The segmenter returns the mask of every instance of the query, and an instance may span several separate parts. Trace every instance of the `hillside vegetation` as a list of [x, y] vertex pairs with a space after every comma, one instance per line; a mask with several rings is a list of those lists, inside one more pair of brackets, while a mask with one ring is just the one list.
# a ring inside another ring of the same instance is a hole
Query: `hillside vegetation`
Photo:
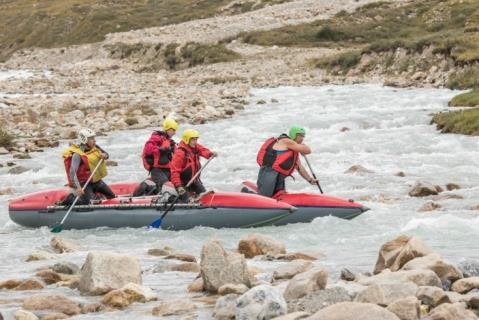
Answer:
[[87, 0], [2, 0], [0, 4], [0, 61], [5, 61], [14, 52], [20, 49], [34, 47], [41, 47], [48, 48], [96, 42], [103, 40], [106, 34], [114, 32], [120, 32], [177, 23], [214, 16], [220, 14], [234, 14], [257, 9], [272, 4], [285, 2], [289, 0], [279, 0], [245, 1], [238, 4], [231, 4], [231, 0], [103, 0], [99, 1]]

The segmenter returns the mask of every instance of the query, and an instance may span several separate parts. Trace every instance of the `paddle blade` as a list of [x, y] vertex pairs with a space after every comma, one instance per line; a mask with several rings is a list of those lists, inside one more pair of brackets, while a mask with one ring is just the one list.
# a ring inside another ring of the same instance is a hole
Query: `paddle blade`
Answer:
[[53, 233], [60, 233], [62, 230], [62, 226], [63, 228], [62, 224], [58, 224], [54, 226], [53, 226], [51, 230], [49, 230]]
[[160, 216], [160, 218], [152, 222], [149, 226], [151, 228], [160, 228], [161, 226], [162, 219]]

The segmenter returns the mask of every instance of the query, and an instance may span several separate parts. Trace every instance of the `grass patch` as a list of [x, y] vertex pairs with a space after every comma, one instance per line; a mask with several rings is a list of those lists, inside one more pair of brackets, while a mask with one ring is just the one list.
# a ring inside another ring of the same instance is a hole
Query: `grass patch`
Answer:
[[358, 64], [361, 58], [361, 51], [348, 51], [348, 52], [337, 54], [337, 55], [324, 58], [315, 61], [316, 67], [328, 69], [336, 69], [336, 71], [340, 70], [341, 71], [345, 71], [352, 68]]
[[14, 137], [1, 127], [0, 128], [0, 147], [6, 148], [7, 149], [11, 148], [14, 144]]
[[[34, 47], [51, 48], [102, 41], [107, 33], [120, 32], [179, 23], [192, 20], [210, 17], [223, 13], [223, 8], [231, 2], [231, 0], [131, 0], [96, 1], [92, 0], [2, 0], [0, 4], [0, 61], [6, 61], [12, 53], [20, 49]], [[264, 0], [256, 7], [246, 6], [240, 10], [245, 11], [259, 8], [266, 5], [284, 2], [280, 0]]]
[[472, 109], [465, 110], [446, 112], [440, 113], [433, 115], [432, 123], [436, 124], [438, 129], [439, 129], [444, 133], [454, 133], [479, 136], [479, 108], [474, 108]]
[[191, 43], [187, 43], [181, 50], [181, 58], [188, 62], [188, 66], [191, 67], [202, 64], [210, 64], [222, 62], [227, 62], [232, 61], [240, 57], [239, 54], [231, 50], [227, 49], [224, 44], [207, 44]]
[[456, 96], [449, 102], [449, 106], [459, 106], [459, 107], [463, 106], [468, 107], [472, 107], [479, 106], [479, 90], [475, 90], [473, 91], [461, 94]]
[[331, 47], [354, 48], [363, 47], [365, 52], [371, 51], [376, 52], [389, 51], [400, 47], [419, 52], [427, 45], [434, 45], [441, 52], [449, 54], [460, 64], [468, 64], [479, 60], [479, 35], [473, 32], [464, 32], [479, 24], [479, 1], [475, 0], [456, 1], [452, 0], [423, 0], [411, 2], [403, 7], [389, 2], [379, 2], [366, 5], [351, 13], [341, 12], [329, 19], [321, 20], [306, 24], [284, 27], [269, 31], [255, 32], [239, 35], [244, 41], [253, 44], [270, 46], [272, 45], [310, 47]]
[[226, 76], [222, 77], [211, 77], [203, 79], [200, 82], [202, 85], [207, 83], [211, 83], [216, 85], [220, 84], [224, 84], [226, 83], [240, 81], [238, 82], [243, 82], [247, 81], [247, 79], [243, 77], [237, 76]]

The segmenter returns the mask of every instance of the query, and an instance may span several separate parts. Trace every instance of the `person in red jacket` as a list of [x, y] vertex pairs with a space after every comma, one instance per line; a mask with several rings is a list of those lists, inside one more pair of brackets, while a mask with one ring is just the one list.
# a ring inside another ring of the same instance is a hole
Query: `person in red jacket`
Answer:
[[264, 142], [257, 155], [257, 162], [260, 167], [257, 181], [258, 193], [265, 196], [272, 197], [279, 192], [285, 190], [285, 178], [291, 175], [296, 168], [300, 175], [307, 181], [312, 184], [316, 184], [317, 180], [310, 176], [301, 163], [299, 159], [299, 154], [307, 155], [311, 153], [310, 147], [303, 143], [305, 135], [305, 128], [298, 126], [292, 126], [289, 130], [289, 135], [283, 134], [278, 137], [273, 137], [268, 139]]
[[198, 176], [192, 184], [186, 189], [188, 183], [201, 167], [200, 161], [200, 157], [208, 159], [217, 156], [216, 153], [201, 145], [197, 142], [199, 137], [199, 132], [192, 129], [187, 129], [184, 132], [180, 143], [173, 154], [173, 158], [171, 162], [171, 181], [175, 187], [181, 202], [188, 202], [189, 198], [188, 191], [197, 195], [206, 191], [199, 177]]
[[[143, 167], [150, 173], [151, 181], [147, 180], [143, 181], [138, 188], [134, 191], [133, 196], [139, 196], [145, 194], [159, 193], [164, 183], [170, 180], [171, 173], [170, 170], [170, 164], [176, 145], [175, 141], [172, 138], [175, 134], [178, 128], [178, 124], [174, 119], [166, 118], [163, 122], [163, 131], [154, 131], [147, 142], [145, 143], [142, 154]], [[156, 187], [157, 188], [152, 188], [151, 180]]]

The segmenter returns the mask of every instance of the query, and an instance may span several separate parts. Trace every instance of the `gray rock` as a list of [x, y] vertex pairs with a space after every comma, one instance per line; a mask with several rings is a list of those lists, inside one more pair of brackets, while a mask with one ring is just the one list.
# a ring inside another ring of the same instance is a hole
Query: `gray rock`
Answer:
[[431, 195], [435, 195], [439, 194], [435, 186], [431, 184], [431, 183], [418, 181], [413, 187], [408, 194], [412, 197], [422, 197]]
[[382, 306], [387, 306], [395, 301], [405, 298], [409, 296], [415, 296], [418, 286], [411, 282], [405, 282], [403, 283], [394, 283], [374, 284], [370, 286], [366, 289], [358, 294], [355, 299], [355, 302], [369, 303], [373, 303]]
[[224, 320], [235, 319], [236, 310], [236, 306], [238, 295], [236, 294], [229, 294], [219, 298], [216, 302], [213, 314], [214, 318], [218, 320]]
[[313, 266], [312, 262], [311, 261], [301, 260], [294, 260], [284, 265], [283, 265], [276, 269], [273, 273], [273, 279], [290, 279], [294, 277], [294, 276], [298, 274], [306, 271], [312, 268]]
[[437, 287], [425, 286], [420, 286], [416, 294], [416, 296], [422, 303], [423, 304], [428, 305], [434, 308], [435, 307], [443, 303], [451, 303], [451, 301], [446, 293], [441, 289]]
[[201, 275], [203, 279], [205, 290], [214, 293], [224, 284], [243, 284], [251, 288], [250, 278], [246, 261], [243, 255], [230, 252], [226, 252], [219, 242], [215, 241], [210, 241], [203, 246], [201, 254]]
[[88, 253], [86, 260], [81, 271], [79, 287], [80, 292], [84, 294], [95, 295], [103, 294], [115, 289], [119, 289], [130, 282], [142, 285], [141, 269], [138, 260], [134, 257], [108, 252], [97, 251]]
[[474, 313], [466, 309], [465, 303], [453, 303], [455, 304], [444, 303], [437, 307], [432, 310], [428, 315], [427, 320], [478, 320]]
[[238, 298], [236, 308], [236, 320], [265, 319], [272, 319], [279, 316], [287, 314], [287, 306], [286, 302], [278, 289], [268, 285], [261, 285], [253, 288]]
[[464, 277], [461, 271], [453, 265], [447, 261], [443, 259], [437, 254], [433, 253], [425, 256], [416, 258], [406, 263], [400, 270], [431, 270], [435, 272], [441, 280], [443, 282], [447, 280], [453, 282]]
[[341, 302], [322, 309], [307, 319], [310, 320], [400, 320], [395, 314], [377, 305], [368, 303], [346, 302]]
[[440, 288], [442, 287], [441, 282], [439, 278], [433, 271], [429, 270], [412, 270], [392, 272], [387, 269], [378, 274], [371, 277], [358, 276], [357, 283], [368, 286], [373, 284], [396, 283], [402, 283], [410, 281], [414, 283], [418, 286], [435, 286]]
[[405, 298], [400, 299], [390, 304], [386, 309], [390, 311], [396, 315], [399, 319], [404, 320], [420, 320], [420, 302], [415, 296], [410, 296]]
[[351, 271], [345, 268], [341, 270], [340, 279], [347, 281], [354, 281], [356, 277]]
[[396, 271], [403, 267], [406, 263], [415, 258], [424, 256], [432, 253], [432, 250], [423, 243], [421, 239], [414, 237], [405, 236], [403, 235], [385, 243], [381, 246], [376, 264], [374, 270], [374, 274], [378, 274], [387, 268], [392, 271]]
[[451, 290], [462, 294], [474, 289], [479, 289], [479, 277], [471, 277], [467, 278], [461, 279], [453, 283]]
[[54, 264], [51, 269], [56, 272], [58, 273], [69, 274], [77, 274], [80, 272], [80, 268], [76, 265], [72, 263], [63, 261], [60, 262], [55, 264]]
[[300, 311], [304, 311], [312, 314], [324, 308], [337, 303], [343, 302], [347, 302], [352, 301], [352, 298], [345, 288], [338, 287], [331, 288], [327, 288], [323, 290], [319, 290], [311, 293], [299, 299], [288, 301], [288, 312]]
[[326, 270], [321, 267], [314, 267], [314, 268], [302, 273], [298, 274], [291, 279], [286, 288], [284, 294], [285, 299], [289, 301], [290, 300], [297, 299], [302, 297], [317, 290], [324, 289], [327, 283], [328, 273]]
[[463, 273], [464, 277], [475, 277], [473, 276], [479, 277], [479, 260], [467, 259], [462, 261], [458, 264], [458, 266], [459, 270]]

